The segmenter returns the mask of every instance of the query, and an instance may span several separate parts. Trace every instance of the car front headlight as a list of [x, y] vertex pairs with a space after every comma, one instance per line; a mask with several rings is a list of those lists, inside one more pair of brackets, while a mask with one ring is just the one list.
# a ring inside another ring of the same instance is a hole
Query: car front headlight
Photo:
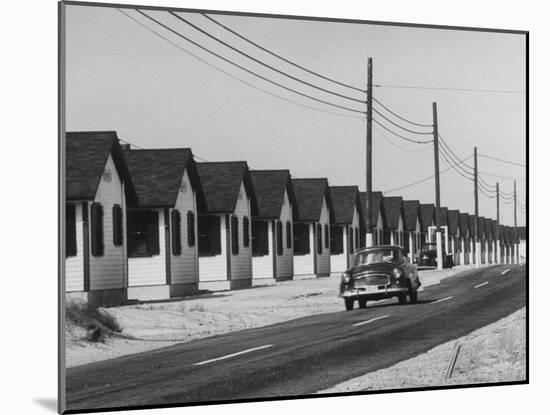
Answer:
[[393, 272], [395, 279], [399, 279], [402, 275], [402, 271], [399, 269], [394, 267]]
[[348, 283], [350, 282], [351, 278], [350, 274], [346, 272], [344, 272], [341, 277], [343, 282], [347, 284]]

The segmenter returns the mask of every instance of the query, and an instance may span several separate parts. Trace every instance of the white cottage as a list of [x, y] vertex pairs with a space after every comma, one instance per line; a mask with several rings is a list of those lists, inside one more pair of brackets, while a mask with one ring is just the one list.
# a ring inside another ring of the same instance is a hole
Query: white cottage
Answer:
[[419, 211], [420, 202], [416, 199], [411, 201], [403, 201], [403, 215], [404, 241], [404, 248], [411, 261], [418, 257], [420, 252], [421, 240], [421, 229]]
[[115, 305], [123, 303], [126, 299], [127, 269], [125, 226], [126, 220], [126, 203], [135, 203], [136, 195], [116, 133], [112, 131], [105, 132], [67, 132], [65, 144], [66, 153], [65, 256], [65, 291], [68, 300], [83, 300], [93, 305]]
[[419, 209], [420, 214], [421, 234], [421, 249], [425, 247], [427, 243], [431, 242], [430, 240], [429, 229], [435, 225], [435, 208], [434, 204], [420, 204]]
[[311, 179], [291, 179], [295, 195], [297, 208], [293, 226], [294, 246], [294, 275], [302, 275], [330, 276], [330, 225], [333, 218], [333, 213], [327, 178], [313, 178]]
[[470, 264], [470, 241], [469, 218], [469, 213], [459, 213], [459, 235], [458, 244], [459, 256], [459, 260], [458, 264], [463, 265]]
[[153, 149], [124, 151], [130, 173], [136, 189], [139, 203], [128, 210], [127, 221], [128, 256], [128, 299], [155, 300], [197, 293], [198, 289], [198, 263], [197, 216], [198, 206], [203, 204], [203, 196], [192, 152], [187, 148], [179, 149]]
[[364, 231], [364, 227], [359, 190], [357, 186], [332, 186], [329, 188], [334, 214], [334, 221], [331, 226], [330, 231], [331, 240], [330, 244], [331, 256], [330, 260], [331, 268], [331, 272], [343, 272], [351, 266], [352, 256], [353, 252], [360, 247], [362, 239], [359, 235]]
[[[371, 210], [371, 220], [373, 236], [373, 244], [374, 246], [382, 244], [383, 236], [382, 232], [384, 227], [381, 206], [383, 196], [381, 191], [372, 191], [371, 194], [372, 209]], [[361, 207], [363, 210], [363, 216], [366, 222], [368, 209], [367, 202], [366, 192], [360, 192], [361, 203]], [[363, 233], [365, 241], [366, 239], [366, 228]], [[364, 241], [361, 245], [365, 245]]]
[[205, 199], [205, 207], [199, 210], [198, 225], [199, 259], [199, 288], [212, 290], [231, 289], [250, 287], [252, 283], [252, 250], [251, 219], [258, 211], [256, 199], [247, 163], [243, 161], [234, 162], [213, 162], [197, 164], [199, 176]]
[[253, 282], [264, 282], [268, 280], [285, 280], [292, 279], [294, 270], [293, 251], [293, 216], [296, 206], [290, 173], [288, 170], [254, 170], [250, 172], [258, 207], [258, 213], [252, 217], [252, 245], [253, 267]]
[[453, 255], [453, 261], [455, 265], [460, 264], [460, 258], [458, 244], [460, 237], [459, 217], [460, 213], [458, 210], [448, 210], [447, 214], [447, 218], [449, 243], [449, 254]]
[[392, 197], [383, 197], [382, 202], [382, 214], [384, 222], [383, 239], [383, 244], [388, 245], [395, 245], [404, 246], [403, 208], [402, 204], [403, 202], [402, 197], [396, 196]]

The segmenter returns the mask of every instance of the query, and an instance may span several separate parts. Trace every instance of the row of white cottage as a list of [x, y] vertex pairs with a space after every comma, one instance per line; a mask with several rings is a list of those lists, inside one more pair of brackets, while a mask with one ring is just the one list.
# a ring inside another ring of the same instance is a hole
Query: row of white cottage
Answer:
[[[331, 273], [345, 270], [349, 265], [353, 250], [365, 244], [363, 209], [366, 195], [355, 186], [329, 187], [327, 179], [293, 179], [288, 170], [249, 170], [246, 162], [226, 162], [196, 163], [190, 149], [135, 150], [121, 147], [115, 132], [68, 132], [66, 136], [66, 155], [65, 290], [68, 298], [85, 300], [92, 304], [111, 305], [133, 300], [154, 300], [192, 294], [204, 289], [215, 290], [249, 287], [256, 280], [284, 280], [299, 275], [327, 276]], [[401, 198], [382, 198], [378, 191], [373, 196], [373, 220], [377, 242], [403, 245], [413, 257], [428, 238], [429, 224], [422, 224], [421, 205], [417, 206], [413, 221]]]

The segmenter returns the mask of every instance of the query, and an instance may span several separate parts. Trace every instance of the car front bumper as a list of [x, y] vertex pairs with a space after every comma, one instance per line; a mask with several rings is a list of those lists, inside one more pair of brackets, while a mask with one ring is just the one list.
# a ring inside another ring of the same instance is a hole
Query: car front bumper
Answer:
[[354, 288], [350, 288], [343, 291], [339, 296], [346, 298], [352, 298], [356, 299], [360, 298], [365, 298], [373, 300], [387, 298], [401, 295], [406, 294], [410, 291], [405, 287], [390, 287], [388, 286], [383, 289], [369, 289], [368, 287]]

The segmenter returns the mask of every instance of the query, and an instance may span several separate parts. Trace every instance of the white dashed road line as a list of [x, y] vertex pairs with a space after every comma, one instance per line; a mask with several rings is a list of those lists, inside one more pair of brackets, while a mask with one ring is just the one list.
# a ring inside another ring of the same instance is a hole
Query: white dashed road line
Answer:
[[503, 275], [504, 275], [510, 271], [510, 269], [507, 269], [500, 274]]
[[248, 349], [235, 353], [231, 354], [217, 358], [204, 361], [203, 362], [195, 363], [194, 366], [198, 366], [210, 363], [217, 361], [226, 359], [237, 356], [255, 351], [264, 349], [272, 347], [274, 345], [266, 345], [249, 349]]
[[452, 299], [454, 297], [451, 296], [441, 299], [431, 302], [431, 304], [433, 304], [441, 302]]
[[389, 317], [389, 315], [385, 315], [383, 316], [377, 317], [369, 320], [353, 324], [353, 326], [360, 326], [366, 324], [382, 319]]
[[488, 282], [487, 280], [486, 282], [484, 282], [475, 286], [474, 287], [474, 288], [478, 288], [483, 286], [489, 283]]

